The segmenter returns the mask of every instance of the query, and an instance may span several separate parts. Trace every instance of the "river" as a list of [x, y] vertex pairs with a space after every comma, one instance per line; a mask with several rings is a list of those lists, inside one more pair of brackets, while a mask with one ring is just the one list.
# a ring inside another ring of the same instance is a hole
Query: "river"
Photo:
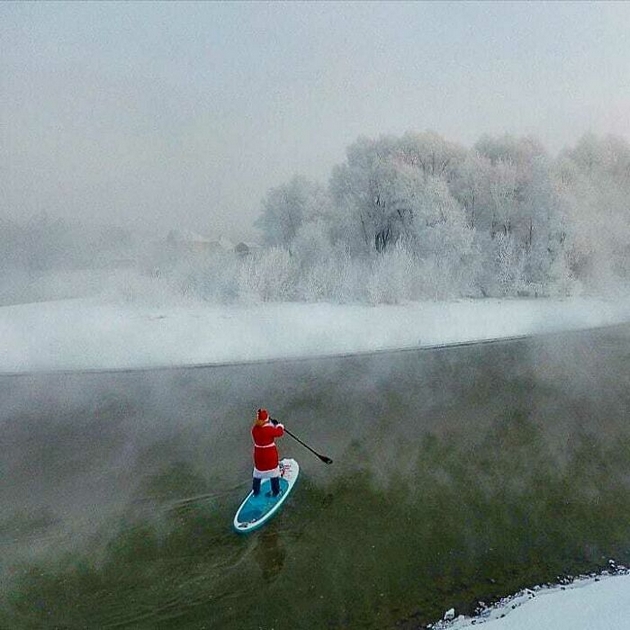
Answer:
[[[0, 628], [10, 630], [52, 628], [241, 629], [422, 628], [454, 606], [458, 613], [472, 613], [480, 600], [487, 603], [523, 588], [602, 568], [612, 559], [630, 561], [630, 329], [622, 327], [452, 348], [192, 369], [27, 375], [0, 378]], [[301, 439], [335, 461], [328, 467], [288, 436], [278, 441], [282, 454], [299, 460], [302, 474], [283, 510], [262, 531], [243, 537], [232, 532], [230, 520], [250, 485], [251, 447], [249, 432], [255, 410], [264, 405]]]

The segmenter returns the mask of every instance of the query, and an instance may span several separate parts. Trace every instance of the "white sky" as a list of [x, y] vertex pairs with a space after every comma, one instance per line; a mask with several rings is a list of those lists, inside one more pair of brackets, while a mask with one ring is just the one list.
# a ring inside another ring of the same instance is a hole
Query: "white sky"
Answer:
[[588, 131], [620, 133], [630, 140], [630, 2], [382, 2], [201, 2], [6, 2], [0, 3], [0, 216], [24, 217], [43, 210], [57, 216], [80, 217], [161, 230], [179, 227], [210, 233], [219, 231], [233, 238], [249, 237], [264, 192], [298, 173], [325, 181], [333, 165], [343, 161], [346, 147], [359, 136], [432, 129], [449, 139], [469, 146], [483, 133], [535, 134], [553, 153]]

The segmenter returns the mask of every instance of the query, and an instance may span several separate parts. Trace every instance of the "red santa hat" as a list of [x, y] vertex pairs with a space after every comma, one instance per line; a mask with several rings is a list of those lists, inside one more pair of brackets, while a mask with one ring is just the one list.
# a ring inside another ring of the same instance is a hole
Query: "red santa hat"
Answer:
[[257, 410], [257, 421], [263, 422], [263, 423], [267, 421], [269, 418], [269, 414], [267, 410], [262, 408], [261, 408]]

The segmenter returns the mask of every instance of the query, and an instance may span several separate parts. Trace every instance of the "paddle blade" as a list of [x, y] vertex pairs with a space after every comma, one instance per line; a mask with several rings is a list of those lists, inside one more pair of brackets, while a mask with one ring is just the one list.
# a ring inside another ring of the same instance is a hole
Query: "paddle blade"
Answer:
[[320, 460], [325, 463], [330, 465], [331, 464], [333, 463], [333, 460], [327, 456], [319, 455]]

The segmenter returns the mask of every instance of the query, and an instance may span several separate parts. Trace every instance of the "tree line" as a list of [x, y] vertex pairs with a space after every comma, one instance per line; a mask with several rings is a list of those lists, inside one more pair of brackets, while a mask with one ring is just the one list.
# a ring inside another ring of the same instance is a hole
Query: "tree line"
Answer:
[[384, 136], [376, 139], [360, 138], [347, 148], [346, 161], [334, 167], [326, 185], [298, 176], [266, 193], [257, 224], [268, 248], [258, 262], [265, 267], [265, 257], [273, 259], [280, 276], [287, 276], [283, 292], [274, 298], [371, 300], [375, 302], [467, 296], [567, 295], [580, 289], [627, 278], [630, 272], [630, 146], [622, 137], [586, 135], [575, 145], [553, 158], [539, 141], [530, 137], [484, 136], [470, 149], [454, 143], [433, 132], [407, 133], [401, 136]]
[[41, 214], [22, 224], [0, 219], [0, 278], [20, 269], [36, 272], [46, 270], [120, 267], [134, 260], [157, 289], [216, 302], [311, 301], [394, 303], [408, 300], [519, 296], [561, 296], [619, 285], [630, 278], [630, 145], [621, 137], [588, 134], [553, 157], [538, 140], [529, 137], [483, 136], [469, 149], [432, 132], [410, 132], [400, 136], [360, 137], [347, 148], [345, 160], [334, 167], [325, 183], [298, 176], [270, 189], [263, 198], [257, 223], [264, 246], [245, 255], [230, 250], [203, 257], [172, 256], [163, 242], [142, 248], [129, 233], [119, 228], [90, 229]]

